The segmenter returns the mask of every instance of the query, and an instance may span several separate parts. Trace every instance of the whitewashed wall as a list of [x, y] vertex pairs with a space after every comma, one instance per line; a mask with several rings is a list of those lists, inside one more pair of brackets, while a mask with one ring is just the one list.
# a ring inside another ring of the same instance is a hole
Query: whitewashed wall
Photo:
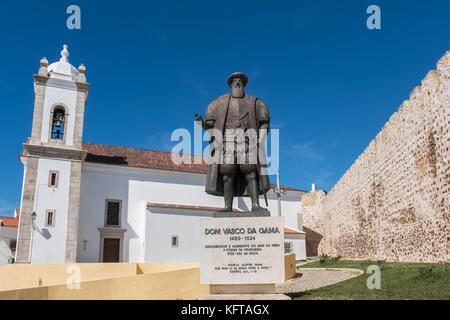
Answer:
[[12, 240], [17, 239], [17, 232], [18, 228], [17, 227], [13, 227], [3, 226], [0, 225], [0, 266], [4, 265], [9, 263], [9, 259], [13, 257], [10, 249], [10, 245]]
[[12, 256], [11, 251], [8, 244], [4, 239], [0, 237], [0, 266], [5, 265], [9, 263], [9, 260]]
[[[210, 217], [212, 213], [186, 210], [174, 210], [155, 208], [150, 208], [147, 210], [146, 233], [146, 242], [145, 261], [158, 262], [200, 262], [200, 217]], [[178, 236], [178, 247], [172, 247], [172, 236]]]
[[[5, 226], [0, 226], [0, 238], [4, 238], [3, 239], [8, 245], [9, 246], [12, 240], [17, 240], [17, 233], [18, 229], [17, 227]], [[0, 219], [1, 221], [1, 217]]]
[[300, 235], [294, 234], [296, 235], [286, 234], [285, 235], [285, 242], [291, 242], [293, 246], [293, 250], [292, 253], [295, 253], [296, 259], [297, 260], [306, 260], [306, 247], [305, 236], [304, 234]]
[[[35, 223], [38, 229], [34, 231], [31, 263], [64, 263], [65, 259], [66, 234], [67, 226], [68, 201], [70, 177], [70, 161], [66, 161], [43, 158], [39, 159], [34, 208], [37, 215]], [[59, 171], [58, 188], [48, 188], [49, 176], [49, 171]], [[54, 228], [45, 226], [46, 211], [52, 209], [56, 211]]]
[[[292, 228], [298, 229], [299, 227], [297, 224], [297, 214], [300, 213], [301, 207], [301, 196], [302, 192], [292, 191], [287, 191], [286, 195], [282, 196], [281, 207], [281, 213], [285, 218], [285, 225]], [[272, 216], [278, 215], [278, 203], [276, 198], [276, 194], [271, 190], [267, 193], [269, 206], [267, 207], [270, 211]], [[262, 196], [260, 204], [265, 207], [265, 203]], [[249, 202], [251, 201], [247, 198], [244, 200]]]

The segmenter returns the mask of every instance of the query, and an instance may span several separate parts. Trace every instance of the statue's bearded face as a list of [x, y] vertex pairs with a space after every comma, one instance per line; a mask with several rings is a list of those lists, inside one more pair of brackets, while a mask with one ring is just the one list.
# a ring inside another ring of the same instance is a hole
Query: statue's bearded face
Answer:
[[232, 93], [231, 93], [233, 97], [238, 98], [242, 98], [244, 95], [244, 86], [243, 81], [239, 78], [234, 78], [231, 84]]

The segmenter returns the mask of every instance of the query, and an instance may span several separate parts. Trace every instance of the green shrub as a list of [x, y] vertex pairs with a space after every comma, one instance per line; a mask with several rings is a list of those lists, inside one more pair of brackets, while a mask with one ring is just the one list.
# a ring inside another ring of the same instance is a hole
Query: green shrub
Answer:
[[330, 257], [327, 255], [323, 253], [319, 256], [319, 262], [322, 264], [328, 262]]
[[339, 261], [342, 257], [340, 255], [336, 256], [329, 256], [326, 254], [322, 253], [318, 258], [319, 258], [319, 262], [322, 264], [329, 262], [335, 262]]
[[332, 257], [328, 260], [330, 260], [330, 262], [336, 262], [340, 260], [341, 258], [341, 256], [339, 255], [337, 256]]
[[419, 270], [420, 275], [423, 276], [427, 274], [429, 274], [435, 271], [436, 269], [436, 267], [434, 266], [428, 266], [426, 267], [420, 267]]

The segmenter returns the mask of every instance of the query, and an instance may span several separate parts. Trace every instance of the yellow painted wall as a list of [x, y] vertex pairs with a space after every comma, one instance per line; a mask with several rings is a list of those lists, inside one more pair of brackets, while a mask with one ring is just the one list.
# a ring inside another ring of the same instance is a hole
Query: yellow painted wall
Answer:
[[285, 254], [285, 258], [284, 256], [285, 262], [285, 280], [287, 280], [293, 278], [296, 274], [296, 263], [295, 254], [293, 253], [289, 254]]
[[137, 263], [138, 267], [144, 274], [158, 272], [169, 271], [185, 269], [196, 268], [200, 268], [200, 263]]
[[92, 281], [82, 283], [80, 290], [70, 290], [65, 286], [57, 286], [49, 288], [48, 297], [50, 300], [55, 299], [82, 299], [86, 300], [97, 299], [106, 300], [110, 299], [129, 300], [135, 300], [150, 299], [154, 300], [163, 299], [196, 299], [201, 295], [209, 294], [209, 285], [200, 285], [200, 268], [192, 268], [181, 270], [145, 274], [129, 277]]
[[[68, 265], [61, 264], [57, 265], [11, 265], [6, 268], [0, 268], [0, 299], [83, 299], [87, 300], [93, 299], [197, 299], [200, 295], [209, 294], [209, 285], [200, 285], [200, 269], [198, 263], [161, 263], [146, 263], [142, 264], [130, 263], [107, 263], [103, 264], [79, 264], [81, 272], [81, 280], [80, 289], [69, 289], [65, 283], [70, 275], [66, 271]], [[22, 276], [8, 279], [8, 274], [20, 275]], [[43, 279], [40, 287], [36, 279]]]
[[48, 298], [48, 288], [50, 287], [42, 287], [38, 288], [18, 289], [15, 290], [5, 291], [0, 291], [0, 300], [47, 300]]
[[[27, 288], [43, 287], [62, 284], [66, 284], [67, 279], [70, 275], [68, 268], [71, 264], [11, 264], [0, 267], [0, 291]], [[137, 268], [136, 263], [78, 263], [76, 264], [80, 269], [81, 281], [86, 281], [135, 275]]]

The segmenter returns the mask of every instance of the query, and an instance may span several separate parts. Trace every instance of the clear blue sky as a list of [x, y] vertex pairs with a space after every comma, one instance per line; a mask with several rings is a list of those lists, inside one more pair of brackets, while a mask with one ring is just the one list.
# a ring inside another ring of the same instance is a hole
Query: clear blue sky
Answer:
[[[344, 1], [212, 1], [59, 1], [2, 1], [0, 5], [1, 46], [0, 50], [1, 136], [0, 215], [11, 214], [13, 208], [19, 207], [24, 168], [16, 156], [22, 153], [22, 145], [30, 135], [34, 100], [32, 75], [38, 71], [40, 59], [45, 55], [50, 63], [59, 59], [63, 43], [69, 44], [70, 62], [77, 67], [84, 62], [91, 85], [85, 114], [84, 141], [160, 150], [171, 150], [170, 134], [174, 129], [183, 127], [192, 130], [193, 113], [203, 114], [208, 103], [218, 96], [228, 92], [226, 78], [231, 72], [242, 71], [249, 76], [248, 92], [259, 97], [270, 107], [273, 128], [279, 128], [281, 143], [280, 168], [281, 184], [309, 190], [312, 183], [329, 190], [365, 148], [412, 90], [450, 47], [450, 2], [433, 0], [423, 1]], [[75, 3], [81, 7], [81, 30], [68, 30], [66, 26], [66, 7]], [[367, 30], [365, 9], [373, 3], [381, 8], [381, 30]]]

